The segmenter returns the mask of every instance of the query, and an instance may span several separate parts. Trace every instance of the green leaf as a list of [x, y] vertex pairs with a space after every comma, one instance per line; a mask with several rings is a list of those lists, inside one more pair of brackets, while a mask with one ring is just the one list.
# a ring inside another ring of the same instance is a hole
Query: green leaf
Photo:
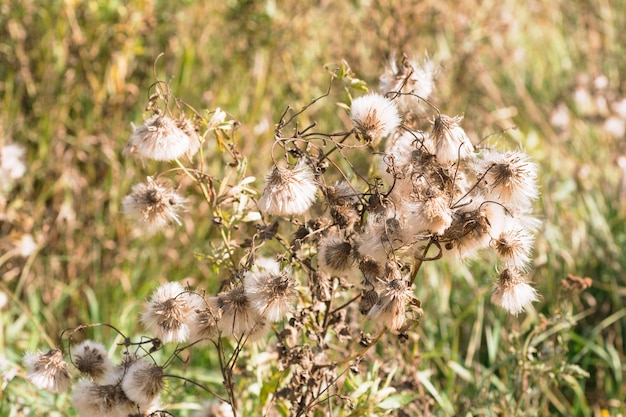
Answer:
[[388, 397], [377, 406], [382, 409], [387, 410], [397, 409], [410, 403], [416, 396], [414, 393], [406, 393], [402, 394], [398, 394], [394, 395]]

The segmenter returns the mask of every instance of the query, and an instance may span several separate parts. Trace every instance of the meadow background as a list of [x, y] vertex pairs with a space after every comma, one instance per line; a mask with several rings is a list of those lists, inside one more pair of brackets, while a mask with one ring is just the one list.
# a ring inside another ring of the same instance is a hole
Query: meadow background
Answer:
[[[62, 330], [81, 323], [108, 322], [130, 333], [141, 330], [136, 317], [144, 301], [160, 283], [177, 279], [215, 291], [221, 283], [210, 262], [195, 255], [211, 251], [205, 237], [210, 219], [200, 210], [184, 214], [184, 227], [149, 239], [132, 233], [119, 209], [131, 186], [155, 171], [121, 155], [134, 123], [142, 123], [156, 56], [165, 53], [156, 66], [159, 77], [170, 81], [173, 93], [197, 108], [222, 109], [240, 123], [235, 140], [241, 152], [249, 157], [249, 173], [256, 176], [258, 188], [269, 167], [273, 127], [288, 104], [298, 109], [327, 90], [329, 76], [325, 66], [335, 67], [344, 60], [373, 90], [392, 53], [420, 57], [427, 53], [441, 66], [434, 102], [448, 114], [465, 114], [463, 126], [475, 141], [496, 134], [498, 142], [508, 148], [521, 147], [540, 164], [541, 198], [535, 209], [544, 222], [537, 238], [532, 278], [543, 299], [527, 313], [512, 318], [489, 303], [493, 264], [427, 265], [416, 293], [424, 302], [425, 316], [409, 349], [391, 338], [377, 348], [378, 360], [372, 359], [368, 372], [346, 383], [345, 396], [368, 383], [355, 415], [519, 415], [616, 416], [625, 414], [626, 257], [622, 251], [626, 240], [626, 78], [626, 2], [620, 0], [490, 1], [405, 1], [383, 0], [321, 1], [314, 7], [299, 1], [161, 1], [157, 0], [59, 1], [7, 0], [0, 5], [0, 144], [16, 143], [26, 147], [27, 172], [3, 198], [0, 207], [0, 292], [7, 297], [0, 311], [0, 416], [74, 416], [67, 395], [54, 396], [37, 390], [25, 381], [21, 361], [24, 351], [55, 346]], [[199, 403], [193, 391], [172, 383], [169, 411], [186, 417]], [[343, 111], [334, 105], [332, 95], [325, 105], [312, 109], [305, 118], [340, 129]], [[219, 387], [211, 361], [197, 358], [206, 368], [189, 365], [184, 374]], [[568, 274], [593, 279], [592, 287], [582, 291], [562, 285]], [[24, 235], [32, 235], [38, 247], [24, 258], [14, 250]], [[376, 391], [391, 385], [404, 396], [384, 403]], [[89, 335], [108, 346], [115, 342], [113, 333], [98, 328]], [[419, 386], [404, 390], [397, 381], [412, 373]], [[258, 400], [251, 391], [241, 390], [251, 411]], [[381, 372], [381, 358], [397, 368]]]

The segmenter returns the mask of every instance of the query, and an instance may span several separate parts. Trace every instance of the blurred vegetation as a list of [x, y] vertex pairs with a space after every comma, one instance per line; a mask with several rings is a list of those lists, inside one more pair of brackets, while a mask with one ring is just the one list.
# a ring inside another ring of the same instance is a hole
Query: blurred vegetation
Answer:
[[[133, 123], [140, 123], [155, 75], [171, 81], [172, 92], [197, 108], [222, 108], [240, 123], [235, 142], [250, 161], [249, 173], [260, 182], [268, 169], [273, 127], [288, 105], [298, 109], [327, 90], [330, 69], [345, 59], [357, 76], [374, 88], [391, 55], [430, 56], [441, 65], [436, 104], [451, 114], [465, 114], [463, 126], [475, 140], [522, 148], [541, 164], [542, 199], [536, 210], [544, 222], [537, 243], [533, 280], [543, 297], [535, 310], [519, 317], [509, 317], [489, 304], [491, 271], [478, 264], [427, 267], [418, 290], [426, 311], [418, 334], [403, 344], [392, 338], [375, 349], [387, 362], [367, 364], [367, 373], [348, 378], [345, 395], [361, 390], [351, 415], [512, 415], [617, 416], [625, 413], [626, 255], [626, 195], [624, 131], [611, 129], [607, 121], [620, 119], [618, 105], [626, 95], [626, 3], [620, 0], [492, 1], [321, 1], [315, 8], [299, 1], [187, 1], [133, 0], [121, 1], [69, 0], [59, 1], [9, 0], [0, 4], [0, 144], [16, 142], [27, 147], [27, 173], [7, 197], [0, 213], [0, 290], [10, 298], [0, 312], [1, 415], [74, 415], [67, 397], [40, 393], [24, 381], [20, 361], [24, 351], [55, 344], [62, 329], [84, 322], [110, 322], [130, 333], [139, 326], [135, 318], [143, 302], [161, 281], [178, 280], [215, 290], [221, 281], [210, 264], [195, 257], [210, 250], [203, 239], [210, 221], [197, 212], [185, 214], [185, 227], [148, 240], [133, 235], [120, 214], [120, 203], [135, 181], [155, 172], [149, 162], [140, 167], [121, 156]], [[39, 246], [27, 258], [3, 256], [23, 234], [32, 234]], [[323, 124], [344, 116], [341, 108], [315, 105], [303, 118]], [[182, 416], [195, 407], [192, 393], [172, 385], [173, 412]], [[592, 287], [583, 291], [561, 282], [570, 274], [593, 279]], [[399, 394], [381, 402], [376, 392], [392, 385]], [[201, 382], [221, 384], [210, 365]], [[97, 329], [93, 337], [108, 345], [113, 335]], [[337, 84], [329, 100], [345, 100], [345, 94]], [[246, 400], [254, 409], [255, 389]]]

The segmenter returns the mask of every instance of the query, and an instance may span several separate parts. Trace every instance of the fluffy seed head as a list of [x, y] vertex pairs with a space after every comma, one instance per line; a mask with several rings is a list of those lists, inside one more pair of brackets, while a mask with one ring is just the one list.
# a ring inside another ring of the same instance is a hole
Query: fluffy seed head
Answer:
[[368, 314], [368, 318], [388, 328], [392, 331], [400, 331], [406, 322], [406, 305], [413, 297], [412, 291], [404, 279], [394, 279], [384, 283], [380, 292], [378, 299]]
[[488, 246], [493, 236], [497, 236], [503, 231], [503, 226], [506, 222], [507, 215], [504, 209], [501, 205], [484, 202], [480, 204], [476, 203], [462, 208], [463, 211], [457, 211], [454, 216], [453, 221], [449, 228], [447, 228], [439, 242], [445, 242], [444, 246], [446, 250], [453, 250], [456, 255], [462, 259], [472, 257], [480, 250]]
[[491, 298], [492, 303], [503, 308], [513, 315], [517, 315], [522, 312], [527, 305], [538, 300], [537, 291], [527, 283], [519, 271], [513, 268], [506, 268], [500, 273]]
[[141, 358], [133, 363], [128, 369], [122, 381], [122, 388], [127, 398], [136, 403], [142, 409], [146, 409], [157, 400], [164, 385], [163, 374], [163, 368], [143, 358]]
[[326, 198], [326, 202], [331, 206], [342, 206], [353, 205], [359, 202], [359, 197], [356, 193], [354, 189], [349, 183], [345, 181], [341, 181], [336, 183], [332, 186], [325, 187], [324, 192]]
[[368, 142], [375, 141], [383, 137], [387, 136], [399, 126], [401, 121], [396, 105], [390, 100], [381, 95], [372, 93], [355, 99], [352, 103], [350, 118], [359, 132]]
[[517, 226], [512, 228], [505, 230], [492, 240], [491, 245], [498, 255], [505, 263], [507, 266], [511, 266], [521, 270], [526, 269], [530, 261], [530, 255], [532, 250], [532, 246], [534, 242], [534, 237], [527, 228]]
[[138, 126], [133, 126], [133, 132], [126, 148], [126, 153], [135, 153], [141, 157], [149, 159], [164, 161], [170, 161], [179, 158], [190, 150], [191, 139], [178, 125], [176, 121], [167, 116], [157, 113], [146, 119], [142, 125]]
[[189, 138], [189, 147], [186, 154], [190, 157], [196, 154], [200, 148], [202, 139], [199, 135], [193, 122], [188, 118], [183, 116], [176, 121], [177, 127], [183, 131]]
[[150, 177], [147, 177], [147, 182], [133, 186], [131, 193], [124, 198], [122, 202], [122, 211], [131, 218], [137, 221], [139, 226], [151, 235], [161, 230], [166, 226], [173, 221], [181, 225], [178, 214], [185, 207], [186, 199], [180, 196], [177, 192], [160, 181], [156, 181]]
[[265, 259], [258, 259], [256, 265], [256, 270], [246, 272], [244, 280], [245, 293], [252, 307], [257, 311], [260, 316], [265, 318], [271, 322], [275, 322], [281, 320], [287, 314], [291, 312], [296, 294], [296, 283], [289, 270], [281, 270], [279, 263], [273, 260]]
[[435, 63], [427, 58], [420, 63], [415, 60], [410, 60], [406, 57], [399, 63], [393, 58], [384, 74], [380, 78], [380, 91], [384, 95], [401, 92], [405, 94], [400, 95], [396, 100], [399, 108], [403, 112], [414, 111], [418, 110], [421, 104], [420, 98], [424, 99], [428, 99], [433, 92], [435, 87], [435, 79], [437, 74]]
[[92, 381], [88, 380], [80, 380], [74, 387], [71, 400], [79, 415], [93, 417], [126, 417], [137, 414], [138, 406], [127, 398], [120, 384], [104, 385], [99, 385]]
[[427, 199], [423, 203], [423, 214], [428, 223], [428, 230], [436, 234], [442, 235], [452, 222], [452, 211], [449, 206], [449, 197], [442, 193]]
[[38, 388], [47, 390], [54, 393], [58, 393], [66, 391], [69, 387], [71, 382], [67, 368], [67, 364], [64, 359], [61, 350], [55, 348], [45, 353], [25, 353], [23, 361], [27, 371], [27, 379]]
[[204, 305], [202, 298], [196, 294], [187, 292], [178, 282], [169, 282], [159, 287], [153, 295], [142, 315], [141, 320], [147, 328], [155, 334], [164, 343], [174, 342], [179, 343], [187, 341], [190, 335], [189, 322], [196, 310], [202, 309]]
[[539, 191], [536, 183], [537, 173], [537, 165], [531, 161], [528, 156], [520, 152], [492, 152], [476, 163], [477, 176], [482, 177], [482, 184], [486, 189], [486, 198], [496, 200], [512, 208], [528, 208], [532, 202], [538, 197]]
[[266, 176], [264, 190], [258, 202], [258, 206], [261, 211], [271, 215], [285, 215], [302, 214], [308, 210], [315, 200], [317, 191], [317, 186], [315, 182], [313, 173], [304, 160], [301, 160], [294, 169], [289, 169], [275, 166], [271, 173]]
[[218, 325], [220, 318], [221, 320], [222, 313], [221, 309], [208, 307], [204, 309], [195, 311], [189, 323], [190, 333], [190, 342], [198, 342], [202, 341], [207, 342], [210, 340], [215, 339], [219, 336], [219, 330]]
[[474, 147], [464, 131], [459, 124], [464, 116], [458, 116], [452, 117], [442, 114], [435, 118], [432, 135], [434, 140], [437, 160], [441, 165], [448, 165], [468, 157], [474, 152]]
[[107, 353], [103, 345], [90, 340], [86, 340], [72, 348], [72, 360], [77, 369], [83, 374], [86, 375], [96, 381], [100, 381], [111, 369], [112, 365]]
[[243, 288], [236, 288], [226, 292], [221, 293], [216, 297], [209, 299], [209, 307], [221, 309], [222, 313], [221, 319], [218, 323], [218, 327], [221, 333], [225, 336], [231, 336], [238, 339], [263, 329], [267, 321], [262, 318], [256, 309], [252, 307], [250, 300]]
[[349, 270], [353, 263], [352, 252], [352, 245], [348, 242], [338, 236], [334, 235], [323, 240], [319, 246], [319, 251], [318, 260], [323, 270], [335, 275], [339, 275]]

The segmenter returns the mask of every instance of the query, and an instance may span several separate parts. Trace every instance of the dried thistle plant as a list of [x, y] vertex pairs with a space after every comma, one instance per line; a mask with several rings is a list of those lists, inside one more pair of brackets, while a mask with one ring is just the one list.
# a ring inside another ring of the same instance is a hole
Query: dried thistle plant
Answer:
[[[420, 64], [405, 58], [401, 65], [394, 61], [381, 79], [381, 93], [368, 93], [343, 106], [351, 124], [338, 132], [315, 131], [315, 124], [302, 128], [297, 119], [309, 106], [291, 115], [288, 109], [277, 123], [269, 168], [262, 190], [258, 193], [246, 171], [246, 158], [237, 151], [233, 123], [223, 111], [185, 113], [186, 104], [172, 95], [167, 84], [159, 81], [147, 107], [149, 117], [131, 133], [126, 155], [171, 162], [173, 167], [133, 188], [123, 202], [123, 211], [152, 234], [181, 221], [182, 208], [195, 215], [181, 191], [183, 182], [205, 201], [219, 232], [208, 237], [206, 258], [211, 260], [225, 284], [214, 296], [173, 281], [159, 286], [145, 306], [141, 319], [149, 338], [123, 337], [125, 360], [112, 368], [102, 346], [91, 343], [74, 346], [71, 362], [87, 378], [74, 386], [73, 401], [80, 415], [169, 415], [160, 399], [168, 379], [183, 379], [217, 401], [204, 410], [228, 408], [232, 416], [245, 406], [238, 392], [238, 378], [245, 378], [246, 346], [266, 346], [272, 360], [267, 367], [281, 373], [266, 407], [282, 403], [294, 417], [308, 415], [332, 401], [349, 402], [340, 392], [347, 372], [358, 372], [358, 366], [381, 338], [396, 334], [400, 341], [407, 339], [423, 315], [422, 304], [415, 296], [423, 263], [444, 260], [456, 263], [492, 250], [500, 260], [491, 301], [516, 316], [539, 297], [524, 275], [528, 270], [537, 221], [532, 216], [532, 203], [537, 197], [537, 166], [522, 152], [478, 148], [462, 126], [463, 117], [443, 114], [426, 100], [434, 91], [435, 67], [428, 59]], [[169, 372], [185, 353], [200, 349], [215, 349], [223, 379], [222, 387], [214, 389]], [[54, 367], [47, 356], [25, 357], [33, 383], [56, 392], [70, 385], [61, 350], [54, 350]], [[205, 146], [211, 139], [224, 163], [224, 175], [217, 178], [205, 170]], [[420, 127], [413, 115], [431, 110], [430, 123]], [[165, 361], [157, 362], [153, 353], [166, 349], [174, 349]], [[170, 187], [165, 180], [178, 172], [177, 187]], [[332, 76], [353, 77], [353, 73], [345, 68]], [[353, 160], [368, 161], [366, 167], [355, 166]], [[318, 102], [329, 96], [330, 91], [312, 102]], [[85, 327], [69, 330], [70, 336]]]

